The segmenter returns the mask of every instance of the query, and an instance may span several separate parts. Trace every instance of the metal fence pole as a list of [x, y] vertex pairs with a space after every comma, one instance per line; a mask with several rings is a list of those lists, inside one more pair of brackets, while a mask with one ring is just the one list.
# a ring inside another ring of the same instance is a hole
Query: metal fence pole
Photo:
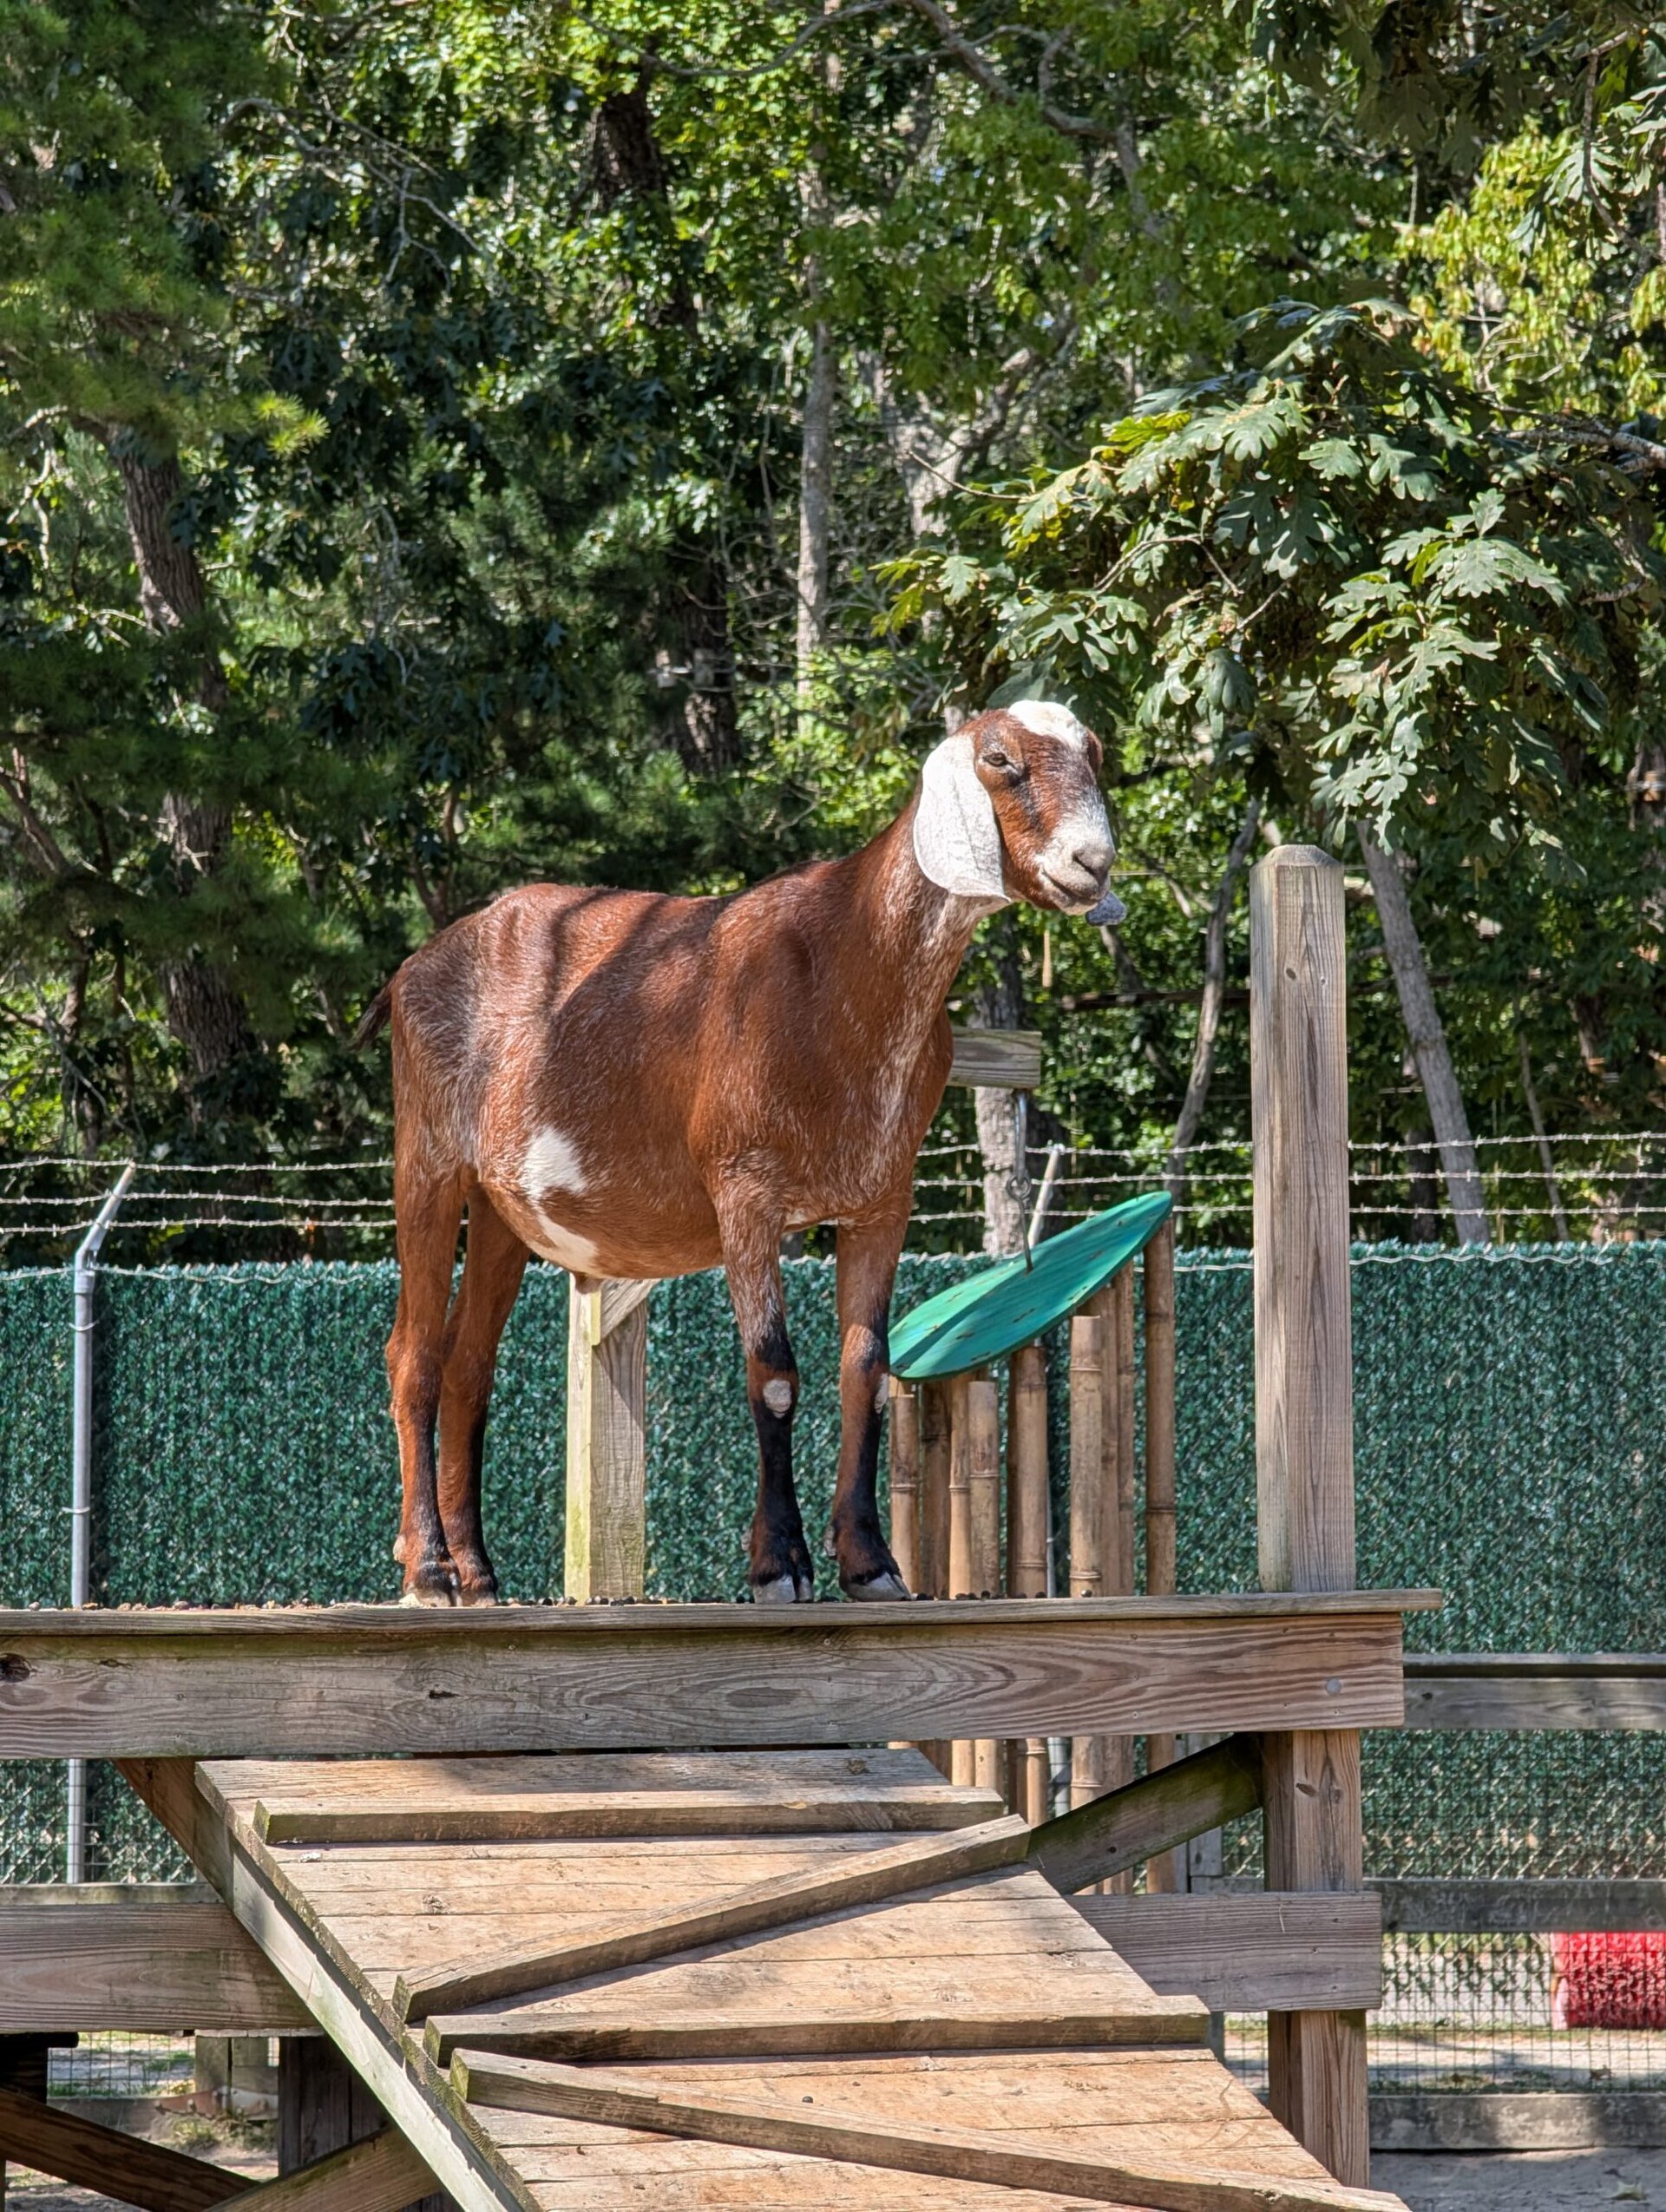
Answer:
[[[135, 1164], [128, 1163], [75, 1253], [72, 1280], [73, 1308], [72, 1483], [69, 1600], [72, 1607], [85, 1606], [90, 1595], [93, 1425], [93, 1369], [94, 1290], [96, 1257], [135, 1173]], [[87, 1802], [85, 1760], [68, 1762], [66, 1881], [79, 1884], [84, 1878]]]

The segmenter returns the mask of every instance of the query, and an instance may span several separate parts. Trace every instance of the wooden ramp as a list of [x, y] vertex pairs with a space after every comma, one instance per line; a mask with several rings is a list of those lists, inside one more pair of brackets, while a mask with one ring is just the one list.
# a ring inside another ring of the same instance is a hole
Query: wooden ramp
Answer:
[[1154, 1993], [1025, 1857], [1028, 1832], [990, 1793], [951, 1786], [911, 1749], [123, 1764], [464, 2212], [803, 2211], [917, 2205], [932, 2212], [1030, 2212], [1102, 2202], [1194, 2212], [1299, 2212], [1396, 2206], [1398, 2199], [1337, 2186], [1206, 2049], [1201, 2005]]

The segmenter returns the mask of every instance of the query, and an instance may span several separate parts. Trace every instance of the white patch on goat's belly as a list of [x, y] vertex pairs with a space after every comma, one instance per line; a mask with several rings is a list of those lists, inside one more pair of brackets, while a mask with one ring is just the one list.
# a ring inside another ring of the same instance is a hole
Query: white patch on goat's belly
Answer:
[[1068, 743], [1086, 751], [1088, 732], [1077, 716], [1068, 708], [1053, 702], [1026, 700], [1014, 703], [1004, 710], [1032, 732]]
[[575, 1145], [570, 1139], [552, 1126], [536, 1132], [529, 1142], [522, 1160], [520, 1178], [521, 1186], [533, 1204], [537, 1204], [541, 1192], [555, 1187], [578, 1196], [587, 1188], [587, 1179]]
[[562, 1226], [546, 1201], [546, 1194], [582, 1195], [589, 1181], [574, 1141], [551, 1125], [535, 1132], [528, 1143], [521, 1162], [519, 1184], [536, 1226], [536, 1233], [527, 1239], [540, 1256], [575, 1273], [597, 1273], [599, 1249], [586, 1237]]

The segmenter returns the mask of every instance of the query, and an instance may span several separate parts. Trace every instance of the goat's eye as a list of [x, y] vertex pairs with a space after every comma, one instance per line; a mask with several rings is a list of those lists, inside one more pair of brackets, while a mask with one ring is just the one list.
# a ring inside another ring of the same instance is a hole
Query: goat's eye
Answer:
[[992, 746], [986, 752], [984, 758], [987, 765], [998, 769], [1012, 765], [1009, 755], [998, 746]]

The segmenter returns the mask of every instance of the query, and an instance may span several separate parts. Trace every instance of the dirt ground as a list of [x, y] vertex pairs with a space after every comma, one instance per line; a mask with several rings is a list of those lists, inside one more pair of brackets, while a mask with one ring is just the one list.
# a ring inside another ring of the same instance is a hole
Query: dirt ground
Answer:
[[1617, 2204], [1633, 2203], [1666, 2212], [1666, 2150], [1594, 2150], [1559, 2152], [1444, 2154], [1425, 2153], [1381, 2154], [1373, 2159], [1373, 2186], [1399, 2194], [1413, 2212], [1591, 2212]]
[[[1400, 2194], [1413, 2212], [1597, 2212], [1597, 2208], [1631, 2203], [1666, 2212], [1666, 2150], [1621, 2152], [1596, 2150], [1579, 2152], [1380, 2155], [1374, 2162], [1373, 2185]], [[110, 2200], [11, 2167], [7, 2173], [8, 2212], [117, 2212]], [[245, 2146], [224, 2143], [191, 2147], [257, 2180], [272, 2171], [270, 2154]]]

